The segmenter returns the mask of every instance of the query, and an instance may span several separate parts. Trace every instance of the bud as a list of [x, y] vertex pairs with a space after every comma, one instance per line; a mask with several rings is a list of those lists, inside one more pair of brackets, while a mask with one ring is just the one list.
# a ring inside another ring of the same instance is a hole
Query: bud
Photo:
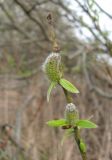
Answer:
[[57, 53], [51, 53], [46, 59], [43, 65], [43, 70], [51, 81], [53, 81], [58, 82], [62, 77], [63, 73], [63, 69], [61, 68], [63, 68], [61, 62], [61, 56]]
[[87, 152], [86, 151], [86, 145], [82, 139], [80, 139], [80, 148], [83, 153]]
[[70, 104], [67, 104], [65, 111], [65, 118], [68, 123], [68, 124], [72, 125], [76, 124], [75, 123], [79, 118], [79, 113], [76, 107], [73, 103], [68, 103]]

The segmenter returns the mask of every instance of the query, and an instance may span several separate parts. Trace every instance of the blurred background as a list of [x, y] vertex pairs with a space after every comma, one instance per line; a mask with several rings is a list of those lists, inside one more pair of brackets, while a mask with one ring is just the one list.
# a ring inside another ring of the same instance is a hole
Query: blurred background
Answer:
[[70, 137], [65, 141], [63, 146], [60, 145], [64, 130], [60, 129], [54, 129], [47, 126], [46, 123], [48, 120], [62, 118], [64, 117], [64, 110], [66, 105], [66, 101], [63, 92], [60, 87], [55, 89], [52, 93], [52, 96], [48, 104], [46, 100], [46, 95], [49, 84], [49, 82], [42, 71], [42, 65], [45, 59], [52, 51], [52, 45], [50, 41], [50, 26], [49, 26], [46, 18], [49, 12], [53, 14], [55, 31], [61, 50], [62, 59], [65, 66], [65, 78], [72, 82], [81, 92], [77, 95], [73, 95], [73, 99], [79, 110], [81, 119], [90, 118], [100, 127], [91, 130], [85, 129], [81, 134], [87, 145], [88, 160], [112, 160], [112, 94], [112, 37], [111, 35], [112, 31], [111, 27], [112, 21], [112, 12], [103, 6], [111, 6], [112, 2], [104, 0], [104, 1], [88, 0], [50, 0], [0, 0], [0, 159], [5, 160], [81, 160], [78, 148], [74, 143], [74, 138]]

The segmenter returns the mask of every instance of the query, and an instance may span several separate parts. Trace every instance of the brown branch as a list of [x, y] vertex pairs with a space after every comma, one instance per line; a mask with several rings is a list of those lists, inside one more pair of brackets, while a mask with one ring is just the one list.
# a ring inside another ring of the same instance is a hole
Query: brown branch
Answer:
[[35, 11], [36, 6], [39, 5], [39, 6], [44, 4], [48, 2], [48, 0], [43, 0], [45, 1], [39, 2], [37, 1], [27, 12], [29, 13], [33, 11], [34, 9]]
[[100, 38], [98, 37], [94, 31], [87, 23], [82, 20], [79, 19], [81, 18], [77, 16], [75, 12], [75, 16], [73, 12], [62, 3], [62, 1], [59, 1], [58, 3], [54, 1], [52, 2], [55, 3], [55, 4], [60, 6], [62, 9], [66, 11], [68, 15], [71, 15], [73, 19], [73, 23], [76, 22], [77, 22], [82, 26], [85, 28], [87, 28], [94, 38], [98, 41], [102, 42]]
[[[33, 37], [31, 36], [26, 32], [25, 31], [18, 23], [17, 25], [17, 20], [16, 22], [12, 15], [11, 11], [9, 12], [3, 2], [1, 5], [0, 3], [0, 7], [9, 20], [10, 20], [11, 24], [7, 24], [11, 26], [8, 27], [12, 27], [10, 28], [17, 31], [26, 38], [28, 39], [26, 40], [31, 40], [32, 43], [33, 41], [36, 42], [37, 41], [36, 37], [35, 39], [31, 38]], [[39, 42], [35, 44], [41, 49], [43, 49], [43, 47], [40, 43], [39, 45]]]
[[79, 0], [75, 0], [85, 13], [88, 15], [92, 22], [94, 26], [94, 27], [96, 30], [104, 40], [105, 41], [104, 43], [101, 39], [101, 43], [106, 47], [109, 52], [111, 52], [110, 48], [109, 47], [110, 40], [108, 38], [103, 32], [101, 29], [101, 28], [98, 23], [96, 25], [96, 21], [94, 19], [94, 17], [93, 17], [88, 9], [84, 7], [84, 4], [83, 6]]
[[23, 10], [27, 17], [28, 15], [29, 19], [33, 21], [40, 29], [46, 40], [49, 41], [48, 37], [45, 31], [45, 30], [40, 22], [35, 18], [31, 15], [31, 11], [30, 13], [27, 8], [20, 2], [18, 0], [14, 0], [15, 3]]
[[89, 17], [92, 21], [95, 28], [106, 41], [107, 41], [107, 37], [105, 36], [104, 35], [101, 29], [98, 24], [95, 23], [94, 17], [93, 17], [88, 9], [84, 7], [85, 6], [81, 4], [79, 0], [75, 0], [78, 4]]
[[111, 99], [112, 99], [112, 95], [108, 93], [105, 92], [98, 87], [93, 84], [92, 84], [91, 80], [89, 76], [89, 73], [86, 66], [87, 62], [86, 64], [86, 54], [87, 53], [83, 52], [82, 59], [83, 65], [83, 69], [85, 77], [87, 84], [89, 87], [90, 91], [94, 91], [95, 92], [99, 95], [106, 98]]

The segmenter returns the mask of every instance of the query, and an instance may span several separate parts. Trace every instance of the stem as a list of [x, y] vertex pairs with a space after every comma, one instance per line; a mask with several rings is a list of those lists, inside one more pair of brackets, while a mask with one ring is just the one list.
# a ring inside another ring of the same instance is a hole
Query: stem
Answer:
[[[75, 140], [78, 146], [82, 159], [83, 160], [87, 160], [86, 152], [83, 152], [80, 147], [80, 143], [81, 139], [80, 134], [80, 129], [79, 131], [78, 127], [74, 127], [74, 134]], [[72, 103], [73, 101], [73, 100], [70, 94], [67, 90], [63, 88], [64, 93], [67, 101], [67, 103]]]
[[54, 24], [53, 17], [51, 13], [49, 13], [47, 17], [48, 22], [50, 29], [49, 28], [50, 34], [50, 40], [52, 44], [53, 48], [53, 51], [56, 52], [60, 52], [60, 47], [57, 41], [55, 31]]
[[[47, 19], [50, 26], [50, 34], [51, 32], [50, 38], [53, 45], [53, 51], [55, 52], [59, 52], [60, 50], [59, 44], [57, 42], [54, 28], [52, 16], [51, 14], [48, 14]], [[80, 129], [79, 131], [78, 127], [74, 127], [74, 136], [77, 144], [80, 151], [81, 157], [82, 155], [82, 160], [87, 160], [86, 155], [86, 153], [81, 150], [80, 145], [81, 138], [80, 137]], [[73, 100], [70, 94], [67, 90], [62, 87], [67, 101], [67, 103], [72, 103], [73, 101]]]
[[81, 154], [83, 160], [87, 160], [86, 152], [83, 152], [80, 147], [80, 139], [81, 139], [80, 135], [80, 131], [77, 126], [76, 128], [75, 126], [74, 130], [74, 134], [75, 140], [77, 144]]
[[72, 103], [73, 101], [72, 97], [71, 96], [67, 90], [62, 87], [67, 101], [67, 103]]

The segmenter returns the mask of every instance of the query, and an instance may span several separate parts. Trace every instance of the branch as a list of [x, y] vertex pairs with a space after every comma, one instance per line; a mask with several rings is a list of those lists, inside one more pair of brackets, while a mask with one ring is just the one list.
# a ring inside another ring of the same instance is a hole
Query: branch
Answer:
[[94, 91], [99, 95], [105, 98], [112, 99], [112, 94], [107, 93], [103, 91], [99, 88], [93, 85], [92, 86], [92, 90]]
[[[11, 12], [9, 12], [4, 4], [5, 3], [0, 4], [0, 7], [4, 13], [10, 21], [11, 23], [10, 27], [13, 27], [10, 29], [13, 29], [17, 31], [28, 39], [27, 40], [31, 39], [31, 42], [35, 41], [34, 42], [38, 41], [36, 40], [38, 39], [32, 39], [32, 35], [31, 37], [27, 32], [25, 32], [23, 28], [22, 30], [22, 27], [18, 24], [17, 23], [14, 19]], [[37, 43], [35, 44], [41, 49], [42, 49], [44, 48], [40, 45], [42, 44]]]
[[46, 40], [49, 41], [48, 37], [45, 31], [45, 30], [40, 22], [31, 15], [31, 11], [30, 13], [25, 6], [17, 0], [14, 0], [14, 1], [24, 12], [37, 26], [39, 26], [40, 29]]
[[104, 35], [101, 29], [97, 23], [96, 25], [94, 18], [91, 14], [88, 9], [87, 9], [81, 4], [79, 0], [75, 0], [82, 9], [89, 17], [92, 21], [95, 28], [100, 34], [104, 39], [105, 40], [107, 41], [107, 37], [105, 36]]
[[112, 95], [108, 93], [105, 92], [93, 84], [92, 83], [90, 79], [88, 71], [86, 65], [87, 64], [86, 61], [86, 54], [87, 53], [83, 52], [82, 60], [83, 58], [82, 62], [83, 60], [83, 69], [86, 81], [89, 87], [90, 91], [94, 91], [101, 96], [109, 99], [112, 99]]
[[94, 2], [96, 5], [100, 10], [101, 11], [107, 16], [111, 19], [112, 19], [112, 15], [111, 15], [103, 9], [101, 8], [99, 4], [95, 1]]
[[30, 103], [31, 105], [31, 103], [35, 98], [37, 96], [31, 95], [27, 97], [25, 101], [22, 105], [23, 106], [19, 106], [17, 111], [16, 118], [16, 123], [15, 127], [16, 125], [15, 131], [16, 129], [16, 138], [19, 143], [21, 135], [22, 120], [22, 116], [25, 110], [29, 105]]
[[[81, 139], [80, 135], [80, 131], [77, 126], [76, 128], [75, 126], [74, 130], [74, 134], [75, 140], [78, 146], [82, 159], [83, 160], [87, 160], [86, 152], [83, 152], [80, 147], [80, 143]], [[64, 93], [66, 98], [67, 103], [72, 103], [73, 101], [73, 100], [69, 92], [63, 88]]]
[[33, 12], [31, 11], [35, 10], [35, 9], [38, 4], [39, 6], [48, 2], [48, 0], [43, 0], [45, 1], [39, 2], [37, 1], [28, 11], [28, 13]]
[[79, 18], [76, 14], [74, 16], [74, 13], [68, 8], [60, 1], [58, 3], [54, 1], [52, 2], [55, 3], [57, 5], [61, 6], [62, 9], [66, 11], [68, 15], [72, 16], [73, 20], [73, 24], [74, 22], [78, 22], [80, 25], [89, 30], [89, 31], [97, 41], [102, 42], [100, 38], [98, 37], [94, 31], [87, 23], [82, 20], [80, 20], [80, 16]]

